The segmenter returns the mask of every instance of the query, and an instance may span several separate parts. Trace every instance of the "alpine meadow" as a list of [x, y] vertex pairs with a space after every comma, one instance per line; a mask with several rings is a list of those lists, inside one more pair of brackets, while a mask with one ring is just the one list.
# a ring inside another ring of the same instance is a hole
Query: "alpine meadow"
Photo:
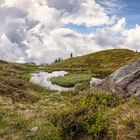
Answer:
[[0, 140], [140, 140], [140, 35], [140, 29], [139, 16], [140, 18], [139, 0], [75, 0], [0, 0], [0, 93]]

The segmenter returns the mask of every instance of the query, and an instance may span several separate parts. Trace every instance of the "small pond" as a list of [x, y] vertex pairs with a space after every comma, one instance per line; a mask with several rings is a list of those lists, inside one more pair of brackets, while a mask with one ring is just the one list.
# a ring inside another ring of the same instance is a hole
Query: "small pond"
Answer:
[[[51, 73], [46, 72], [42, 72], [31, 74], [30, 82], [34, 84], [36, 84], [42, 87], [52, 90], [61, 91], [65, 91], [74, 90], [74, 88], [68, 88], [57, 85], [52, 83], [50, 79], [54, 77], [64, 76], [69, 73], [65, 71], [55, 71]], [[102, 80], [97, 78], [92, 78], [90, 82], [91, 87], [93, 85], [99, 84]]]
[[36, 84], [42, 87], [44, 87], [51, 90], [64, 91], [73, 90], [73, 88], [67, 88], [63, 87], [53, 84], [52, 83], [50, 80], [52, 77], [57, 77], [66, 75], [68, 72], [64, 71], [57, 71], [50, 73], [46, 72], [42, 72], [31, 74], [30, 82], [34, 84]]

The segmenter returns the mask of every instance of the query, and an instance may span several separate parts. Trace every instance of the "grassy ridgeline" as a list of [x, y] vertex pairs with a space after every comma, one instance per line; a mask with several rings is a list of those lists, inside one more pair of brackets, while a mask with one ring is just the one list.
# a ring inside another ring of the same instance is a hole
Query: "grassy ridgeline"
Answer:
[[94, 75], [92, 76], [103, 78], [115, 71], [117, 69], [133, 61], [140, 59], [140, 53], [125, 49], [115, 49], [111, 50], [107, 50], [98, 52], [83, 56], [70, 58], [66, 60], [65, 60], [46, 66], [46, 70], [51, 70], [49, 71], [58, 70], [64, 70], [68, 71], [72, 73], [79, 73], [77, 72], [84, 73], [89, 73]]

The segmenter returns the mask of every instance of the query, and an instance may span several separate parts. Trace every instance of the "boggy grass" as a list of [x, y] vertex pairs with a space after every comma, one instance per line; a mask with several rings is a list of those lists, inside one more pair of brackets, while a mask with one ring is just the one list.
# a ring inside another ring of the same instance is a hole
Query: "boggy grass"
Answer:
[[69, 74], [63, 77], [62, 76], [58, 77], [51, 78], [52, 83], [55, 84], [65, 87], [73, 87], [78, 83], [85, 82], [89, 82], [91, 78], [91, 75], [87, 74]]

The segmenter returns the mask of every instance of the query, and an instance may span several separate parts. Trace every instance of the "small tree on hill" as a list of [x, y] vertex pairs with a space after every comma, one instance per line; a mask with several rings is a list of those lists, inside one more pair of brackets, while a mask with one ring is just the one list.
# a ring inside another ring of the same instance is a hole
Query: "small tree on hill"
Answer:
[[61, 60], [61, 58], [59, 58], [58, 61], [59, 63]]
[[56, 64], [58, 61], [56, 57], [55, 62]]
[[71, 59], [73, 57], [73, 53], [71, 53], [70, 56]]

